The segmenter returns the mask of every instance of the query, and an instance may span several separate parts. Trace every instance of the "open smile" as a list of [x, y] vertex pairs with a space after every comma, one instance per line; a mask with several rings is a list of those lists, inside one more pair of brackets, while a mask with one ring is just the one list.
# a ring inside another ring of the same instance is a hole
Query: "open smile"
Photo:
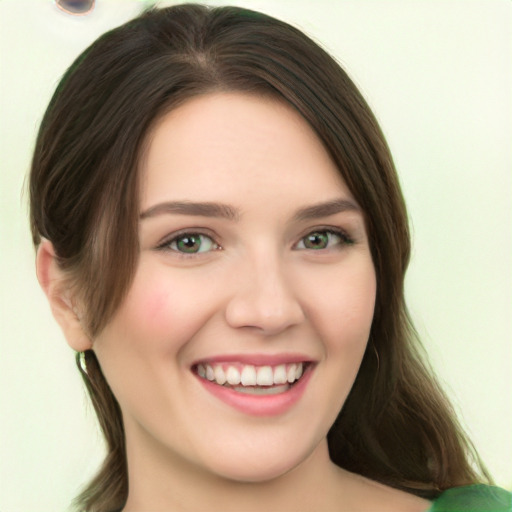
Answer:
[[203, 361], [192, 366], [192, 370], [202, 385], [211, 393], [224, 402], [247, 414], [265, 416], [283, 413], [299, 400], [303, 393], [315, 365], [312, 361], [302, 361], [263, 365], [247, 364], [238, 361], [224, 362]]

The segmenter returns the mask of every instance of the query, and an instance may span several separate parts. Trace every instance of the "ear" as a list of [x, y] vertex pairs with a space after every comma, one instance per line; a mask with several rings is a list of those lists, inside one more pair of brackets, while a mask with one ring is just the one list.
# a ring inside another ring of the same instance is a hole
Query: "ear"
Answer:
[[66, 280], [64, 273], [57, 263], [57, 258], [52, 244], [47, 240], [43, 240], [38, 248], [36, 260], [36, 269], [38, 281], [47, 297], [53, 314], [61, 328], [69, 345], [75, 350], [79, 352], [92, 348], [92, 342], [82, 326], [80, 319], [80, 313], [74, 305], [72, 295]]

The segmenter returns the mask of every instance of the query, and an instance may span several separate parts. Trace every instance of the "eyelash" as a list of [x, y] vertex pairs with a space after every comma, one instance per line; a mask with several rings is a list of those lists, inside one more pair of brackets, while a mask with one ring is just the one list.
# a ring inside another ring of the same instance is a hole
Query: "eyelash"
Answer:
[[[310, 231], [303, 236], [300, 240], [294, 247], [305, 240], [308, 236], [319, 234], [324, 234], [333, 235], [339, 237], [340, 241], [335, 247], [339, 249], [345, 246], [352, 245], [354, 244], [354, 240], [343, 230], [336, 228], [325, 227], [321, 227]], [[306, 248], [299, 250], [310, 250], [314, 252], [319, 251], [324, 251], [332, 248], [329, 247], [318, 249], [310, 249]]]
[[[201, 254], [205, 254], [219, 250], [222, 250], [222, 246], [216, 242], [214, 238], [209, 234], [199, 231], [182, 231], [174, 235], [157, 246], [157, 250], [168, 251], [172, 252], [182, 258], [194, 258]], [[339, 237], [340, 241], [335, 247], [339, 249], [345, 246], [354, 245], [354, 240], [343, 230], [336, 228], [321, 228], [310, 230], [293, 246], [296, 250], [308, 250], [314, 252], [325, 251], [333, 248], [328, 247], [317, 249], [309, 249], [306, 247], [300, 249], [296, 249], [297, 245], [303, 242], [309, 236], [317, 234], [324, 234], [333, 235]], [[181, 239], [188, 237], [199, 237], [197, 236], [210, 239], [215, 248], [208, 251], [189, 253], [183, 252], [170, 246], [176, 243]]]
[[[193, 231], [189, 230], [187, 231], [182, 231], [175, 234], [170, 238], [161, 243], [156, 250], [167, 251], [171, 252], [181, 258], [197, 258], [199, 255], [223, 249], [215, 240], [211, 234], [198, 231]], [[211, 240], [213, 245], [217, 247], [210, 251], [197, 252], [193, 253], [188, 253], [180, 251], [171, 247], [171, 245], [177, 243], [181, 239], [188, 237], [196, 237], [198, 236], [207, 238]]]

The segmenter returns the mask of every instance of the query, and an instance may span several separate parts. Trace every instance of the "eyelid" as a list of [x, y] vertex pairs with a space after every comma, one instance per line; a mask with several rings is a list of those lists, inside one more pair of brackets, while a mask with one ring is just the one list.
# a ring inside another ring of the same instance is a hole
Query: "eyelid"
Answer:
[[[223, 248], [221, 244], [218, 240], [218, 236], [209, 229], [190, 227], [184, 228], [165, 236], [161, 241], [157, 243], [155, 250], [172, 252], [175, 256], [186, 258], [205, 256]], [[170, 244], [185, 235], [200, 235], [209, 238], [217, 247], [210, 251], [194, 253], [186, 253], [170, 248]], [[340, 237], [342, 241], [337, 247], [354, 244], [355, 240], [346, 229], [336, 226], [325, 226], [325, 225], [306, 229], [300, 236], [299, 240], [293, 244], [292, 249], [299, 250], [313, 250], [305, 248], [297, 249], [297, 245], [307, 236], [314, 233], [325, 232], [331, 233]], [[325, 251], [330, 248], [314, 250], [315, 252]]]
[[[194, 257], [200, 257], [223, 248], [217, 240], [217, 236], [209, 230], [202, 228], [185, 228], [172, 233], [163, 238], [156, 246], [155, 249], [159, 251], [168, 251], [179, 257], [187, 258]], [[209, 238], [217, 247], [211, 251], [192, 253], [186, 253], [170, 248], [170, 244], [174, 242], [185, 235], [200, 235]]]
[[298, 244], [302, 242], [305, 237], [314, 233], [330, 233], [340, 237], [341, 238], [341, 242], [338, 247], [349, 245], [353, 245], [355, 242], [354, 238], [344, 229], [340, 227], [330, 226], [320, 226], [312, 229], [310, 228], [300, 236], [299, 240], [292, 246], [296, 250], [310, 250], [316, 252], [325, 251], [329, 249], [329, 248], [313, 250], [314, 249], [301, 248], [297, 248]]

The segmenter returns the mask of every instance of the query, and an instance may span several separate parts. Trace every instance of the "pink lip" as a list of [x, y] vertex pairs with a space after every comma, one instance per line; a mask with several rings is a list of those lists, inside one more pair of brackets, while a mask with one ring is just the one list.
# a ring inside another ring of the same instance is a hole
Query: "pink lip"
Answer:
[[[315, 366], [314, 364], [308, 364], [302, 377], [286, 391], [273, 395], [254, 395], [238, 392], [230, 388], [223, 386], [194, 374], [204, 388], [213, 395], [225, 403], [243, 413], [255, 416], [273, 416], [283, 414], [291, 408], [300, 400], [306, 389]], [[262, 364], [267, 364], [272, 365], [281, 363], [270, 363], [265, 360]], [[218, 360], [227, 361], [225, 357]], [[241, 361], [238, 357], [233, 361]], [[254, 358], [249, 360], [254, 364]], [[289, 358], [285, 362], [291, 362]]]
[[234, 354], [214, 356], [195, 361], [191, 366], [193, 367], [198, 364], [203, 363], [210, 363], [208, 364], [221, 363], [238, 362], [244, 364], [258, 366], [276, 366], [280, 364], [306, 362], [313, 362], [313, 359], [303, 354], [277, 354], [273, 355], [265, 354]]

